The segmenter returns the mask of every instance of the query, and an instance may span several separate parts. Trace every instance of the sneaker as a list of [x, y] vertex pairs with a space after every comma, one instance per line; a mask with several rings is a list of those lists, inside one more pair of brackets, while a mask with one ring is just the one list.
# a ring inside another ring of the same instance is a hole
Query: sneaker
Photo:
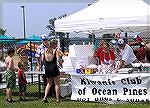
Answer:
[[10, 103], [14, 102], [14, 100], [12, 99], [8, 99], [9, 104]]
[[57, 99], [56, 102], [57, 103], [59, 103], [61, 101]]
[[5, 101], [8, 101], [8, 98], [6, 98]]
[[22, 97], [18, 100], [23, 101], [24, 99]]
[[49, 103], [47, 99], [43, 99], [44, 104], [45, 103]]

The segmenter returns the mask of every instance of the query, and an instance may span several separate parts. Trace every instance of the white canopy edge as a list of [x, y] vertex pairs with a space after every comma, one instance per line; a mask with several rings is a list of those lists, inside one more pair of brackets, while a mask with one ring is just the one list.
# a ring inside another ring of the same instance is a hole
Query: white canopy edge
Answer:
[[101, 0], [84, 9], [65, 18], [61, 19], [55, 21], [55, 28], [56, 32], [75, 32], [73, 31], [80, 32], [86, 32], [90, 31], [94, 32], [113, 31], [113, 32], [121, 29], [123, 30], [130, 31], [130, 29], [133, 31], [140, 31], [144, 30], [149, 31], [150, 21], [150, 5], [149, 5], [142, 0]]

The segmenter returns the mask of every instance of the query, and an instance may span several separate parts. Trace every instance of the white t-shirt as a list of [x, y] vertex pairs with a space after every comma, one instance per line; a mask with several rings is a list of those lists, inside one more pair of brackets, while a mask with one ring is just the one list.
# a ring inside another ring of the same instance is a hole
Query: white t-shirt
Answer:
[[6, 67], [6, 64], [1, 61], [0, 62], [0, 67]]
[[1, 72], [5, 71], [7, 67], [6, 68], [6, 64], [1, 61], [0, 62], [0, 72]]
[[136, 56], [135, 56], [132, 48], [127, 44], [126, 44], [124, 49], [122, 50], [121, 51], [121, 57], [124, 62], [125, 60], [125, 65], [129, 65], [130, 64], [136, 60]]
[[40, 57], [44, 54], [44, 50], [48, 47], [44, 45], [43, 46], [43, 42], [37, 49], [35, 56], [36, 57]]

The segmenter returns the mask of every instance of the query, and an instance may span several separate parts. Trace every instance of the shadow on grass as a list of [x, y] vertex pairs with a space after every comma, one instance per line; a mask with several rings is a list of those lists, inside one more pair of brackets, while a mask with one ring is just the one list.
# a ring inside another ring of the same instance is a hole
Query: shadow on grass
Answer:
[[[39, 97], [39, 92], [29, 92], [25, 93], [25, 96], [28, 97]], [[19, 96], [19, 92], [13, 92], [12, 95], [15, 96]], [[44, 96], [44, 93], [41, 93], [41, 97]]]

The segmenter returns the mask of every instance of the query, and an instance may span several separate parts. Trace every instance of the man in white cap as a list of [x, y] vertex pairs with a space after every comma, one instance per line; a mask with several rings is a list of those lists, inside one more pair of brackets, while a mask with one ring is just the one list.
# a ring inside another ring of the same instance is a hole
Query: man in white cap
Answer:
[[42, 43], [37, 49], [35, 56], [37, 59], [37, 70], [40, 71], [42, 70], [42, 62], [41, 64], [42, 59], [41, 61], [42, 58], [41, 58], [44, 53], [44, 51], [49, 45], [48, 40], [48, 36], [45, 34], [44, 33], [41, 37], [42, 41]]
[[135, 56], [132, 48], [126, 43], [125, 42], [123, 39], [119, 39], [118, 41], [118, 45], [121, 50], [120, 49], [121, 53], [120, 51], [121, 58], [117, 66], [117, 70], [123, 67], [128, 68], [128, 67], [132, 67], [131, 63], [137, 62], [137, 60], [136, 56]]
[[137, 35], [134, 36], [134, 41], [132, 42], [127, 43], [131, 46], [135, 46], [140, 45], [138, 46], [143, 47], [143, 45], [144, 43], [142, 38]]
[[[41, 37], [42, 41], [42, 44], [39, 46], [38, 46], [35, 56], [37, 61], [37, 65], [36, 70], [39, 71], [43, 71], [42, 66], [43, 68], [42, 57], [43, 53], [44, 55], [44, 51], [47, 47], [48, 48], [49, 45], [48, 40], [48, 36], [45, 34], [44, 33]], [[45, 88], [47, 83], [47, 79], [46, 79], [45, 75], [42, 76], [44, 83], [44, 90]]]
[[[45, 71], [41, 68], [43, 67], [42, 58], [42, 54], [43, 56], [45, 49], [46, 51], [46, 47], [47, 49], [49, 45], [48, 38], [49, 37], [45, 34], [44, 33], [41, 37], [42, 41], [42, 43], [37, 49], [35, 56], [37, 60], [37, 70], [40, 71]], [[54, 86], [55, 88], [54, 81], [51, 86], [51, 88], [49, 94], [50, 95], [54, 94], [55, 90]], [[42, 78], [43, 78], [44, 86], [44, 91], [47, 84], [47, 79], [45, 75], [43, 75]]]

